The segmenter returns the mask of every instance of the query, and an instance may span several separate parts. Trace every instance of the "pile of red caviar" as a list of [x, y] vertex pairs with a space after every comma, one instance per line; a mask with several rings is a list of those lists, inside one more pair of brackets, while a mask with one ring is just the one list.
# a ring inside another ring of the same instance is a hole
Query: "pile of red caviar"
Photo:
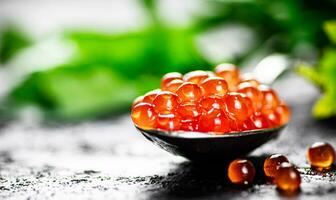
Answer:
[[231, 64], [220, 64], [215, 68], [214, 72], [197, 70], [188, 73], [184, 75], [176, 72], [169, 73], [163, 76], [160, 89], [154, 90], [144, 95], [137, 98], [133, 103], [131, 116], [134, 123], [139, 127], [143, 129], [159, 129], [171, 131], [176, 130], [207, 132], [216, 134], [220, 134], [238, 131], [261, 129], [276, 127], [286, 124], [290, 117], [290, 110], [273, 89], [265, 85], [260, 84], [257, 80], [241, 75], [238, 68]]

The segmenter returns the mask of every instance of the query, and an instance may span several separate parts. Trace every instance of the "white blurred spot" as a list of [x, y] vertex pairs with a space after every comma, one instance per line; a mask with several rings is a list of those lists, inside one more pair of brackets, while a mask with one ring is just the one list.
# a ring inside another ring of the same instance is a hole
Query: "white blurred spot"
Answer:
[[253, 73], [257, 80], [258, 80], [262, 83], [269, 84], [273, 82], [277, 77], [289, 67], [290, 63], [289, 59], [285, 55], [279, 54], [274, 54], [269, 56], [268, 56], [259, 62], [255, 68], [253, 72]]
[[201, 53], [210, 61], [214, 63], [218, 63], [229, 60], [241, 55], [247, 51], [252, 48], [255, 40], [255, 35], [253, 31], [249, 28], [245, 26], [237, 24], [226, 24], [210, 30], [199, 36], [196, 41], [196, 44]]

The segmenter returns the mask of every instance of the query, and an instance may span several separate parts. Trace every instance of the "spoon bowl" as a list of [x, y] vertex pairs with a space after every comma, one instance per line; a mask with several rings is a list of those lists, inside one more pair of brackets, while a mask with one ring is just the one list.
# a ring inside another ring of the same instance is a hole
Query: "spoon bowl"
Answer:
[[222, 161], [246, 155], [267, 142], [278, 137], [281, 131], [287, 125], [284, 125], [279, 127], [268, 129], [255, 130], [238, 132], [228, 133], [221, 135], [212, 135], [198, 132], [176, 131], [150, 130], [146, 130], [136, 127], [147, 139], [163, 149], [175, 155], [182, 156], [190, 160], [195, 161], [209, 160], [216, 161]]

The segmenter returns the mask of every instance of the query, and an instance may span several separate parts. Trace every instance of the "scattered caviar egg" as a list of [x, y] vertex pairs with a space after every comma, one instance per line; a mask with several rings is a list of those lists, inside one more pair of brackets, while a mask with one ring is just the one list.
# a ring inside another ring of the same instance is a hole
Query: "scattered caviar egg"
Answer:
[[265, 159], [263, 167], [265, 175], [268, 177], [274, 178], [281, 164], [285, 162], [289, 162], [287, 158], [283, 155], [279, 154], [273, 154]]
[[170, 81], [163, 90], [167, 91], [174, 92], [178, 89], [178, 87], [184, 83], [185, 82], [179, 79], [175, 79], [175, 80]]
[[183, 77], [181, 73], [175, 72], [171, 72], [166, 74], [165, 74], [162, 79], [161, 82], [161, 88], [163, 89], [167, 88], [166, 87], [171, 81], [176, 80], [182, 80], [182, 76]]
[[162, 114], [169, 114], [173, 112], [177, 107], [179, 103], [179, 99], [177, 95], [171, 92], [165, 91], [161, 91], [163, 92], [159, 92], [153, 101], [154, 108], [157, 113]]
[[200, 115], [199, 124], [199, 131], [204, 132], [212, 132], [215, 134], [222, 134], [226, 132], [230, 131], [230, 124], [229, 120], [230, 120], [225, 114], [221, 113], [222, 114], [215, 115], [209, 114], [205, 114], [201, 116]]
[[310, 147], [309, 148], [307, 152], [307, 158], [310, 164], [314, 167], [323, 169], [324, 168], [328, 168], [332, 165], [335, 160], [335, 151], [333, 147], [329, 144], [324, 142], [316, 142]]
[[153, 103], [153, 101], [159, 92], [161, 92], [161, 90], [159, 89], [155, 89], [157, 90], [153, 90], [149, 92], [148, 92], [145, 94], [143, 99], [142, 102], [151, 103], [149, 104]]
[[255, 168], [253, 164], [249, 160], [243, 159], [236, 159], [229, 164], [228, 171], [228, 177], [231, 182], [238, 185], [247, 185], [252, 183], [254, 179], [255, 175]]
[[250, 110], [246, 104], [247, 99], [245, 99], [243, 94], [238, 93], [234, 92], [229, 92], [226, 96], [225, 98], [226, 108], [233, 118], [237, 120], [242, 121], [246, 120], [249, 116], [249, 110]]
[[276, 112], [279, 114], [280, 118], [280, 124], [282, 125], [288, 123], [288, 122], [290, 118], [290, 109], [283, 103], [282, 103], [276, 108]]
[[300, 174], [296, 168], [291, 164], [287, 162], [284, 162], [280, 164], [280, 165], [275, 176], [275, 177], [274, 181], [278, 188], [284, 191], [287, 191], [292, 192], [298, 190], [300, 187], [301, 182], [301, 178]]
[[223, 78], [227, 81], [228, 87], [230, 91], [234, 91], [236, 89], [236, 85], [239, 83], [240, 79], [240, 73], [238, 69], [235, 65], [227, 63], [224, 63], [217, 66], [216, 66], [215, 70], [215, 74], [218, 76]]
[[261, 85], [258, 87], [261, 92], [262, 92], [263, 96], [263, 107], [267, 108], [272, 109], [276, 108], [280, 103], [279, 97], [278, 96], [275, 91], [267, 86], [263, 85]]
[[182, 102], [197, 102], [201, 99], [202, 95], [202, 92], [200, 87], [196, 84], [188, 82], [186, 82], [179, 86], [180, 87], [176, 90], [176, 94], [178, 95]]
[[214, 95], [219, 96], [224, 96], [228, 91], [228, 86], [226, 82], [223, 78], [215, 77], [210, 77], [202, 81], [201, 85], [200, 83], [201, 90], [202, 88], [203, 95], [208, 96]]
[[199, 117], [201, 115], [201, 111], [198, 105], [193, 103], [183, 103], [185, 104], [180, 104], [177, 110], [177, 111], [181, 117], [183, 121], [191, 121], [195, 120], [195, 118]]
[[156, 128], [156, 118], [157, 118], [155, 114], [154, 109], [152, 105], [148, 103], [139, 103], [132, 108], [131, 117], [134, 123], [135, 124], [141, 128], [146, 129], [151, 129]]
[[172, 131], [173, 130], [179, 130], [181, 125], [181, 121], [180, 117], [176, 114], [166, 114], [162, 115], [158, 115], [157, 120], [157, 127], [160, 129]]
[[198, 70], [196, 71], [192, 71], [184, 75], [183, 80], [184, 78], [184, 81], [193, 83], [198, 84], [199, 84], [204, 80], [209, 77], [209, 75], [206, 71]]

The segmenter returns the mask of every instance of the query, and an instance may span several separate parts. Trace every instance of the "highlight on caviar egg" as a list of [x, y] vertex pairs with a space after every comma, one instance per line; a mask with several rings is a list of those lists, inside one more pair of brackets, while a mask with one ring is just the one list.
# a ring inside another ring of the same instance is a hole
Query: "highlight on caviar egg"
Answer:
[[152, 130], [156, 129], [170, 131], [189, 131], [202, 132], [212, 134], [224, 134], [234, 132], [256, 130], [280, 127], [288, 123], [290, 119], [290, 109], [286, 104], [279, 96], [276, 91], [269, 86], [261, 83], [248, 73], [242, 75], [239, 69], [233, 64], [224, 63], [215, 67], [213, 71], [207, 71], [197, 70], [182, 74], [178, 72], [171, 72], [164, 75], [161, 81], [160, 88], [150, 91], [135, 99], [132, 105], [132, 110], [131, 115], [133, 122], [137, 127], [148, 130]]

